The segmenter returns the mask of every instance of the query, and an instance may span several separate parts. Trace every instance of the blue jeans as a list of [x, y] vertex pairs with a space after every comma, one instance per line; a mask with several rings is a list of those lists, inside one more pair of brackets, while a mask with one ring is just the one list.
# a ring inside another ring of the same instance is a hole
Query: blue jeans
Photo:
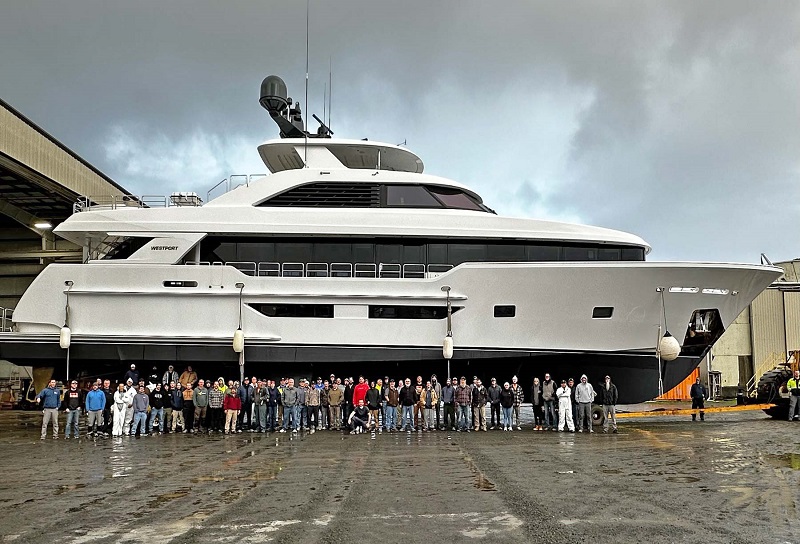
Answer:
[[284, 406], [284, 415], [283, 428], [288, 431], [289, 427], [289, 422], [291, 418], [292, 424], [292, 430], [298, 430], [300, 425], [299, 416], [300, 418], [300, 406], [296, 405], [294, 406]]
[[265, 423], [268, 429], [275, 430], [278, 426], [277, 421], [278, 409], [277, 405], [272, 406], [268, 405], [267, 404], [266, 417]]
[[385, 408], [384, 425], [387, 430], [394, 430], [396, 426], [397, 411], [397, 407], [387, 405]]
[[77, 438], [79, 437], [79, 425], [81, 409], [78, 408], [66, 413], [66, 417], [65, 436], [69, 438], [71, 428], [74, 429], [74, 437]]
[[302, 427], [304, 428], [309, 425], [308, 419], [309, 411], [308, 406], [304, 405], [298, 406], [299, 412], [298, 411], [299, 416], [298, 418]]
[[501, 407], [503, 412], [503, 426], [508, 427], [512, 426], [512, 411], [513, 407]]
[[412, 431], [415, 430], [414, 424], [413, 413], [413, 405], [411, 406], [403, 406], [402, 413], [401, 426], [401, 430], [405, 430], [408, 424]]
[[135, 435], [138, 427], [140, 427], [140, 434], [146, 434], [147, 412], [135, 412], [134, 415], [133, 424], [131, 430], [131, 435]]
[[471, 424], [471, 407], [468, 405], [457, 405], [457, 425], [460, 425], [461, 430], [466, 430], [470, 428]]
[[163, 432], [164, 428], [164, 408], [151, 408], [149, 422], [149, 432], [152, 433], [155, 419], [155, 416], [158, 415], [159, 417], [159, 432]]
[[544, 422], [546, 428], [556, 427], [557, 423], [555, 415], [555, 400], [544, 400]]
[[266, 417], [268, 409], [268, 405], [254, 405], [254, 420], [251, 424], [251, 429], [257, 430], [264, 433], [267, 429], [267, 419]]

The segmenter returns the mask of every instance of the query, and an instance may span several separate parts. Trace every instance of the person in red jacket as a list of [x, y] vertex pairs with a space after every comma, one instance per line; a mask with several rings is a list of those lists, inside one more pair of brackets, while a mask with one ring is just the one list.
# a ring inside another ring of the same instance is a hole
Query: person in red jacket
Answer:
[[359, 376], [358, 383], [354, 388], [353, 399], [353, 405], [358, 406], [360, 400], [365, 400], [366, 394], [369, 389], [369, 384], [365, 380], [364, 376]]
[[223, 408], [226, 415], [226, 420], [224, 428], [225, 434], [231, 434], [237, 432], [236, 427], [238, 415], [241, 408], [241, 401], [236, 388], [231, 387], [227, 389], [226, 393], [223, 400]]

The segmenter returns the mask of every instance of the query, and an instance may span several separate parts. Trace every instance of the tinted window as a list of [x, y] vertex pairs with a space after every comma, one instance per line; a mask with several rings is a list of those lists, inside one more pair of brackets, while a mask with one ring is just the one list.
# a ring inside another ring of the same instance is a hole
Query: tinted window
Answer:
[[396, 245], [382, 244], [377, 246], [377, 252], [378, 262], [383, 263], [401, 263], [401, 257], [403, 249], [403, 245]]
[[271, 242], [242, 242], [237, 245], [237, 260], [251, 262], [275, 262], [275, 244]]
[[560, 260], [560, 256], [561, 248], [558, 246], [536, 245], [526, 245], [527, 259], [529, 261], [541, 262], [556, 261]]
[[460, 191], [456, 190], [437, 187], [429, 187], [430, 191], [435, 194], [438, 199], [448, 208], [452, 208], [483, 211], [481, 207], [467, 195]]
[[485, 262], [487, 255], [487, 246], [483, 244], [450, 244], [448, 250], [450, 263], [456, 265], [466, 262]]
[[614, 308], [612, 307], [594, 307], [592, 317], [595, 318], [612, 318]]
[[515, 305], [498, 305], [494, 307], [494, 317], [499, 318], [511, 318], [515, 317]]
[[333, 243], [315, 243], [314, 246], [313, 258], [314, 262], [327, 263], [348, 263], [352, 262], [352, 251], [351, 244]]
[[620, 260], [620, 248], [598, 248], [598, 259], [602, 261], [616, 261]]
[[368, 243], [358, 243], [352, 244], [353, 262], [358, 263], [375, 263], [375, 248], [374, 244]]
[[568, 247], [570, 246], [564, 248], [564, 261], [593, 261], [597, 259], [597, 251], [595, 248], [579, 247]]
[[428, 245], [428, 264], [448, 264], [447, 248], [447, 244], [433, 243]]
[[[400, 306], [388, 305], [384, 306], [372, 305], [369, 308], [369, 314], [370, 318], [383, 319], [443, 319], [447, 317], [447, 309], [443, 306]], [[452, 307], [453, 314], [462, 307]]]
[[276, 260], [280, 262], [295, 262], [304, 263], [311, 262], [312, 254], [312, 243], [278, 243], [276, 249]]
[[497, 245], [493, 244], [488, 246], [488, 260], [496, 262], [507, 262], [526, 261], [526, 249], [524, 245], [510, 244]]
[[334, 305], [320, 304], [252, 304], [249, 305], [264, 315], [271, 317], [296, 317], [333, 318]]
[[441, 205], [423, 186], [405, 185], [386, 185], [386, 202], [387, 206], [431, 207], [441, 207]]
[[629, 261], [644, 261], [644, 248], [621, 248], [621, 256], [622, 260]]

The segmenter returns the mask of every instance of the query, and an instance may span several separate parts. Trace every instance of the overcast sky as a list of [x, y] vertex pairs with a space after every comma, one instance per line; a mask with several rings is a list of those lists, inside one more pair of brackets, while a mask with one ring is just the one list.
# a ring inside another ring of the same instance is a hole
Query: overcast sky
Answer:
[[[655, 247], [650, 259], [756, 262], [763, 251], [775, 262], [800, 256], [800, 1], [603, 2], [310, 1], [310, 112], [321, 116], [329, 63], [333, 67], [332, 127], [337, 136], [406, 144], [425, 161], [426, 172], [455, 179], [472, 187], [500, 214], [587, 223], [637, 233]], [[5, 3], [0, 20], [0, 96], [113, 179], [138, 195], [193, 190], [204, 196], [212, 185], [231, 174], [265, 172], [255, 147], [278, 133], [258, 101], [260, 81], [270, 73], [284, 77], [292, 97], [304, 103], [306, 3], [301, 1], [23, 1]]]

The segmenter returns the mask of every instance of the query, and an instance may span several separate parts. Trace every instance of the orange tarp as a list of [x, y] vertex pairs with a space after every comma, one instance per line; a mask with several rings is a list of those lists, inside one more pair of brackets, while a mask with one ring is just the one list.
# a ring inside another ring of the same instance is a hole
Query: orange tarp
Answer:
[[656, 398], [656, 400], [691, 400], [690, 391], [691, 387], [699, 376], [700, 372], [697, 367], [689, 376], [671, 390]]

